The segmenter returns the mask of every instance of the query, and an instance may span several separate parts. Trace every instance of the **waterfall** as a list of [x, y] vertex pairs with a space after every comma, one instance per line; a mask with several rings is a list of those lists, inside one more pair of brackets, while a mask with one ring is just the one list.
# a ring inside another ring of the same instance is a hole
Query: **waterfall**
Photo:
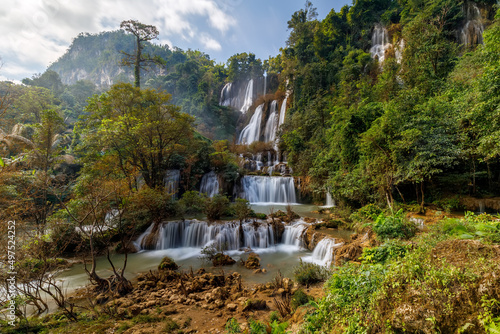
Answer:
[[336, 206], [335, 201], [331, 195], [329, 191], [327, 191], [326, 194], [326, 203], [324, 207], [327, 208], [335, 207]]
[[372, 46], [370, 50], [370, 53], [373, 59], [378, 58], [379, 63], [383, 63], [385, 58], [385, 52], [392, 44], [390, 45], [387, 30], [380, 24], [376, 24], [373, 31], [372, 40]]
[[285, 229], [282, 236], [282, 240], [283, 244], [288, 245], [292, 245], [301, 247], [303, 246], [303, 242], [302, 235], [309, 225], [303, 222], [304, 221], [300, 221], [290, 226], [285, 226]]
[[297, 201], [295, 191], [294, 181], [293, 177], [283, 177], [261, 176], [244, 176], [241, 181], [242, 189], [241, 197], [246, 199], [252, 203], [279, 204], [296, 204]]
[[232, 99], [231, 97], [231, 93], [232, 83], [226, 83], [221, 92], [221, 95], [220, 99], [219, 104], [223, 106], [231, 106]]
[[267, 95], [266, 94], [267, 78], [267, 74], [265, 71], [263, 76], [264, 80], [264, 87], [263, 96]]
[[177, 198], [180, 180], [180, 170], [167, 170], [167, 171], [164, 178], [165, 190], [175, 198]]
[[203, 176], [201, 181], [200, 192], [200, 193], [204, 193], [208, 195], [206, 196], [212, 197], [217, 194], [219, 193], [219, 182], [217, 174], [213, 171], [211, 171]]
[[287, 97], [286, 96], [282, 103], [280, 110], [279, 118], [279, 122], [278, 126], [280, 126], [284, 123], [286, 110]]
[[483, 38], [484, 26], [482, 22], [482, 18], [481, 13], [479, 9], [476, 4], [472, 2], [468, 2], [466, 5], [466, 23], [462, 29], [460, 38], [463, 45], [469, 47], [483, 43]]
[[343, 243], [335, 243], [335, 239], [325, 238], [318, 243], [314, 249], [313, 253], [310, 260], [317, 264], [323, 265], [327, 265], [327, 266], [331, 265], [334, 260], [333, 253], [334, 249], [339, 247], [343, 245]]
[[271, 102], [270, 114], [268, 120], [266, 124], [264, 135], [264, 141], [267, 142], [274, 142], [275, 138], [276, 138], [277, 126], [277, 116], [278, 116], [276, 111], [277, 109], [277, 101], [275, 100]]
[[240, 110], [242, 113], [246, 113], [253, 103], [253, 79], [252, 79], [248, 82], [247, 87], [245, 93], [244, 101], [242, 106]]
[[[246, 223], [242, 224], [243, 234], [243, 241], [240, 240], [239, 226], [239, 222], [228, 222], [221, 224], [210, 224], [204, 221], [190, 220], [184, 221], [175, 221], [162, 223], [159, 229], [157, 242], [155, 248], [156, 250], [187, 247], [201, 248], [214, 243], [222, 247], [227, 250], [237, 250], [241, 248], [268, 248], [275, 245], [275, 241], [273, 229], [271, 225], [266, 223], [257, 224], [251, 223]], [[139, 249], [144, 249], [143, 241], [152, 231], [152, 224], [149, 229], [140, 236], [136, 242]]]
[[260, 104], [256, 109], [249, 123], [242, 131], [240, 135], [238, 140], [238, 144], [250, 144], [255, 141], [259, 141], [262, 115], [264, 104]]

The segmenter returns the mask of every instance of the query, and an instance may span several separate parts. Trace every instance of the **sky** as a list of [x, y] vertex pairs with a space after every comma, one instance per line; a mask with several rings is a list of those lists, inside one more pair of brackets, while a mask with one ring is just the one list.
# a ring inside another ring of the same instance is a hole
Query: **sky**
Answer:
[[[293, 13], [304, 7], [305, 0], [101, 0], [2, 0], [0, 11], [0, 80], [8, 80], [17, 81], [41, 73], [67, 51], [73, 39], [81, 32], [94, 33], [119, 29], [120, 21], [133, 19], [145, 24], [155, 25], [160, 32], [159, 39], [152, 42], [178, 47], [185, 50], [190, 49], [203, 51], [218, 63], [225, 63], [228, 58], [236, 53], [251, 52], [263, 60], [278, 54], [288, 38], [287, 23]], [[317, 8], [318, 19], [323, 19], [333, 7], [337, 12], [346, 4], [352, 5], [352, 0], [312, 0], [313, 5]]]

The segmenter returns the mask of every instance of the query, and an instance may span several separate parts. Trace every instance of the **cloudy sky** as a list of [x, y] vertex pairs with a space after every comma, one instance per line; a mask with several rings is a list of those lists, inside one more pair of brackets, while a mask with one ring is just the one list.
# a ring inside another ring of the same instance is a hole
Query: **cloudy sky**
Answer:
[[[288, 36], [287, 23], [293, 13], [304, 7], [305, 0], [113, 0], [2, 0], [0, 11], [0, 55], [3, 65], [0, 70], [0, 80], [19, 80], [42, 72], [53, 62], [66, 52], [74, 37], [83, 32], [94, 33], [119, 29], [121, 20], [136, 19], [143, 23], [155, 25], [160, 32], [158, 43], [204, 51], [218, 62], [225, 62], [231, 55], [242, 52], [253, 52], [262, 60], [279, 53], [279, 48], [284, 46]], [[318, 19], [323, 19], [333, 7], [337, 12], [344, 4], [352, 4], [352, 0], [312, 0], [313, 5], [318, 9]]]

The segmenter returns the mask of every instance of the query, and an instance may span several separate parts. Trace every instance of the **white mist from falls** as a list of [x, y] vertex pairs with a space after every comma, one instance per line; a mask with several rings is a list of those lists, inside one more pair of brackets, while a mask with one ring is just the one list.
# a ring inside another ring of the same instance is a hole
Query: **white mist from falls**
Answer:
[[469, 47], [480, 44], [483, 44], [483, 38], [484, 26], [482, 20], [482, 16], [480, 11], [476, 4], [472, 2], [467, 2], [465, 6], [466, 6], [466, 23], [462, 29], [460, 36], [461, 42], [464, 46]]
[[246, 144], [248, 145], [256, 141], [259, 141], [260, 135], [260, 131], [262, 119], [262, 115], [264, 106], [264, 104], [260, 104], [256, 109], [249, 123], [243, 130], [240, 135], [238, 140], [238, 144]]
[[392, 45], [389, 41], [388, 33], [386, 29], [380, 24], [376, 24], [373, 31], [372, 38], [372, 46], [370, 50], [371, 57], [374, 59], [377, 58], [380, 63], [383, 63], [385, 58], [385, 53], [388, 48], [392, 46]]
[[247, 199], [251, 204], [280, 204], [284, 205], [289, 204], [297, 204], [297, 202], [293, 177], [260, 176], [244, 176], [241, 181], [242, 192], [239, 197]]
[[203, 176], [201, 181], [200, 192], [201, 193], [205, 193], [207, 196], [212, 197], [219, 193], [219, 180], [217, 174], [213, 171], [211, 171]]

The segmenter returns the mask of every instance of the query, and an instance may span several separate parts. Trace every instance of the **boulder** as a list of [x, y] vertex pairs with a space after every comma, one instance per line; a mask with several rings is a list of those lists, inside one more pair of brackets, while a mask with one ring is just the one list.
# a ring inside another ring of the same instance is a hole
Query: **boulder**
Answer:
[[163, 258], [158, 267], [158, 270], [177, 270], [179, 267], [172, 258], [171, 258], [167, 256]]
[[257, 254], [253, 253], [250, 253], [248, 258], [245, 262], [245, 267], [249, 269], [259, 269], [260, 267], [260, 259]]

